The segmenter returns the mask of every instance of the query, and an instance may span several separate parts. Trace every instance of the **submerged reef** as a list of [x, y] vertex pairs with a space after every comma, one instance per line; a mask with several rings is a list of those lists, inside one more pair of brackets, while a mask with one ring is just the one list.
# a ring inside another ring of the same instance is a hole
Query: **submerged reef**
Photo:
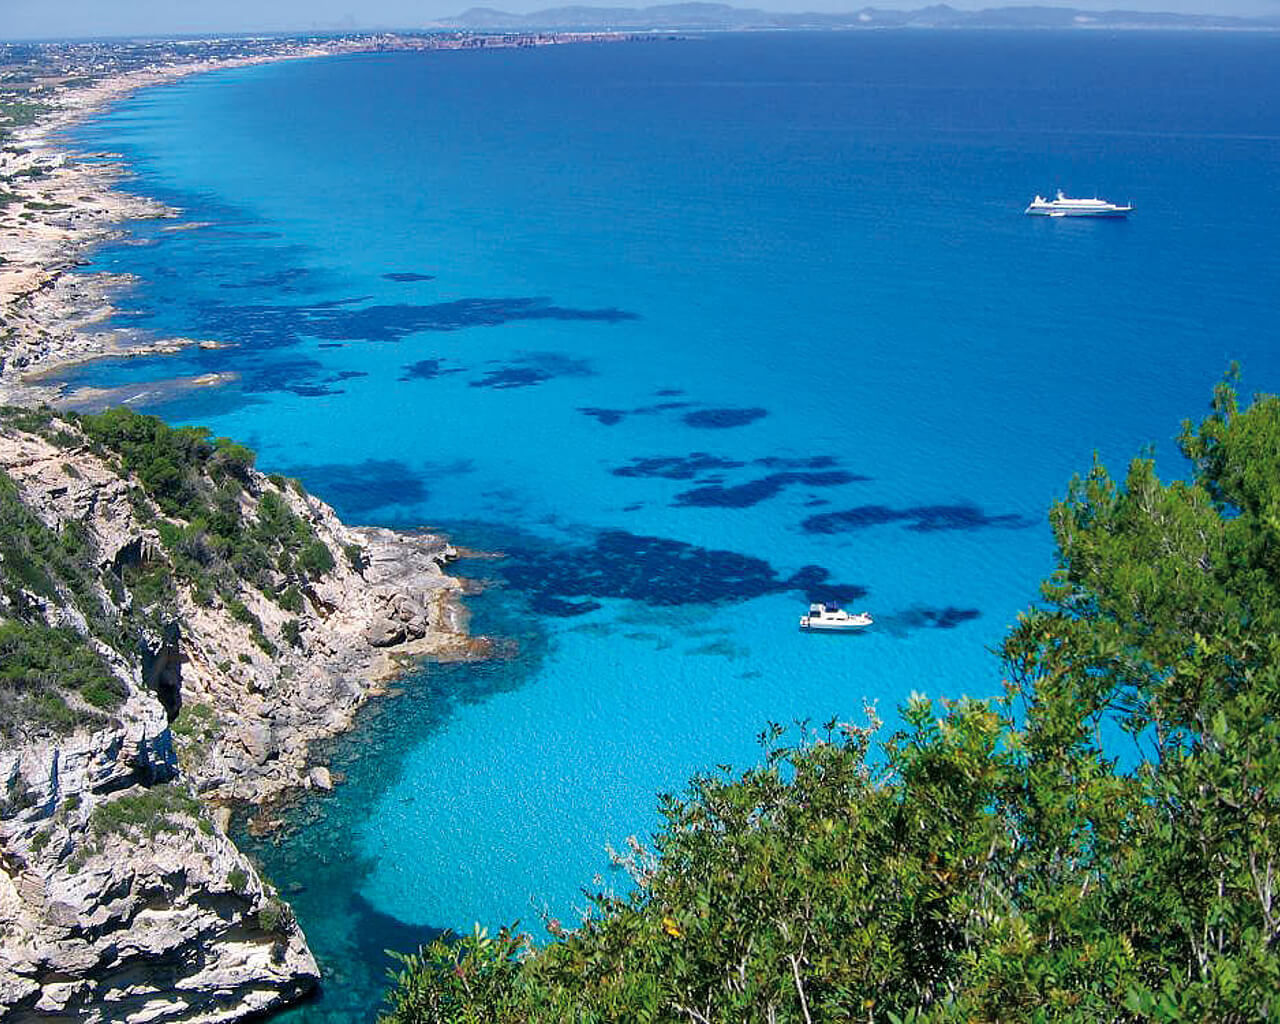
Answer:
[[601, 531], [589, 545], [565, 546], [544, 545], [510, 549], [496, 571], [509, 584], [527, 594], [536, 612], [563, 617], [585, 614], [601, 606], [592, 598], [621, 598], [658, 606], [720, 603], [745, 600], [767, 594], [796, 590], [803, 592], [809, 600], [850, 601], [866, 595], [865, 586], [831, 583], [829, 570], [819, 566], [807, 566], [786, 578], [764, 559], [727, 550], [711, 549], [668, 538], [640, 535], [619, 529]]

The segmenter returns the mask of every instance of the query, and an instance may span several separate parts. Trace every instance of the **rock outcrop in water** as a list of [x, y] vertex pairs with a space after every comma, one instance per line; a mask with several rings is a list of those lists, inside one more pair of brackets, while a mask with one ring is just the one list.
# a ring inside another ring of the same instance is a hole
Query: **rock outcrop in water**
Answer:
[[229, 802], [266, 800], [291, 788], [333, 785], [328, 769], [308, 759], [308, 742], [347, 729], [358, 706], [409, 656], [468, 657], [477, 649], [465, 636], [457, 583], [440, 569], [452, 551], [440, 538], [347, 528], [329, 508], [292, 483], [245, 468], [234, 489], [222, 484], [219, 501], [236, 490], [239, 528], [260, 533], [268, 516], [331, 553], [303, 573], [285, 551], [235, 590], [202, 591], [199, 542], [204, 531], [162, 511], [151, 490], [124, 468], [127, 460], [67, 420], [12, 411], [0, 420], [0, 1017], [7, 1021], [229, 1021], [285, 1003], [311, 988], [318, 970], [289, 909], [225, 834]]

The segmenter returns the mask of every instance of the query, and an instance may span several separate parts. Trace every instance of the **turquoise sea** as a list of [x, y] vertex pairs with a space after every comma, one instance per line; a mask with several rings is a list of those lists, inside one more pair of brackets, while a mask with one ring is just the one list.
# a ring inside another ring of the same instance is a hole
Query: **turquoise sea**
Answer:
[[[625, 886], [604, 852], [656, 827], [656, 793], [678, 789], [692, 772], [757, 761], [756, 737], [769, 721], [856, 719], [870, 700], [888, 721], [909, 693], [993, 695], [1001, 683], [993, 648], [1053, 563], [1045, 510], [1097, 451], [1113, 467], [1154, 442], [1165, 473], [1181, 472], [1172, 443], [1181, 417], [1199, 414], [1230, 359], [1243, 361], [1246, 388], [1278, 389], [1280, 37], [1258, 33], [884, 33], [750, 35], [497, 51], [349, 56], [216, 72], [138, 94], [78, 132], [80, 146], [125, 153], [140, 190], [183, 206], [193, 231], [139, 223], [129, 241], [98, 250], [91, 267], [138, 275], [122, 325], [232, 343], [229, 348], [92, 364], [73, 374], [78, 383], [132, 384], [223, 370], [237, 381], [143, 408], [252, 443], [263, 468], [296, 475], [353, 522], [444, 528], [459, 544], [507, 555], [458, 567], [487, 586], [472, 602], [475, 630], [501, 638], [504, 657], [479, 666], [426, 667], [326, 753], [346, 783], [296, 809], [287, 834], [252, 847], [293, 904], [327, 973], [324, 994], [290, 1020], [370, 1021], [392, 948], [410, 948], [439, 930], [519, 921], [541, 935], [543, 913], [571, 923], [586, 890]], [[1053, 188], [1136, 203], [1128, 222], [1024, 218], [1026, 201]], [[795, 621], [809, 598], [836, 598], [876, 615], [876, 627], [858, 636], [802, 636]]]

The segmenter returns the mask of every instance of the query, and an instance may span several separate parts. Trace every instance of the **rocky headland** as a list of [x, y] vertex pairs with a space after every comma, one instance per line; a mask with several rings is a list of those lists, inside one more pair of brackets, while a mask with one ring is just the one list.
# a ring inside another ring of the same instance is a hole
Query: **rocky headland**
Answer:
[[[5, 1021], [216, 1022], [240, 1020], [286, 1004], [311, 990], [321, 973], [288, 906], [227, 836], [233, 808], [259, 811], [293, 792], [330, 789], [338, 780], [312, 754], [312, 742], [350, 729], [359, 708], [405, 668], [423, 661], [485, 657], [486, 641], [468, 638], [460, 584], [442, 570], [454, 551], [441, 537], [348, 526], [294, 481], [258, 473], [247, 448], [119, 408], [96, 417], [58, 414], [49, 406], [101, 408], [154, 391], [67, 393], [53, 371], [88, 359], [238, 343], [236, 338], [162, 338], [110, 323], [132, 278], [83, 270], [95, 245], [126, 236], [133, 220], [164, 218], [174, 230], [199, 228], [177, 210], [129, 191], [129, 170], [117, 154], [76, 152], [66, 130], [135, 90], [218, 68], [342, 53], [621, 41], [618, 33], [454, 34], [0, 46], [0, 1018]], [[221, 384], [217, 376], [156, 383], [168, 390]]]
[[291, 1001], [314, 985], [319, 971], [287, 906], [225, 834], [231, 807], [238, 802], [260, 803], [292, 789], [332, 786], [327, 768], [309, 759], [309, 742], [347, 729], [361, 704], [400, 669], [422, 657], [469, 658], [484, 655], [484, 643], [467, 637], [459, 583], [442, 571], [453, 550], [440, 537], [351, 528], [295, 482], [258, 473], [244, 448], [125, 411], [78, 419], [9, 408], [0, 419], [0, 1016], [7, 1021], [229, 1021]]

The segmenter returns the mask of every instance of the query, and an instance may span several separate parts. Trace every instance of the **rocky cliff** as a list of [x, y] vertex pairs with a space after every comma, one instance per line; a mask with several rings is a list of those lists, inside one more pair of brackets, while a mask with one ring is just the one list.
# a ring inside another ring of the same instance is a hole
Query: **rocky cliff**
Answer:
[[[289, 910], [225, 834], [230, 801], [260, 802], [293, 787], [331, 786], [328, 770], [307, 760], [309, 741], [347, 729], [358, 706], [404, 663], [417, 656], [469, 657], [478, 649], [465, 635], [457, 583], [440, 569], [452, 550], [438, 538], [346, 527], [326, 505], [290, 481], [256, 473], [246, 450], [131, 415], [94, 424], [11, 410], [0, 416], [0, 1012], [5, 1021], [230, 1021], [287, 1002], [313, 986], [318, 969]], [[188, 463], [174, 468], [172, 452], [187, 452]]]

